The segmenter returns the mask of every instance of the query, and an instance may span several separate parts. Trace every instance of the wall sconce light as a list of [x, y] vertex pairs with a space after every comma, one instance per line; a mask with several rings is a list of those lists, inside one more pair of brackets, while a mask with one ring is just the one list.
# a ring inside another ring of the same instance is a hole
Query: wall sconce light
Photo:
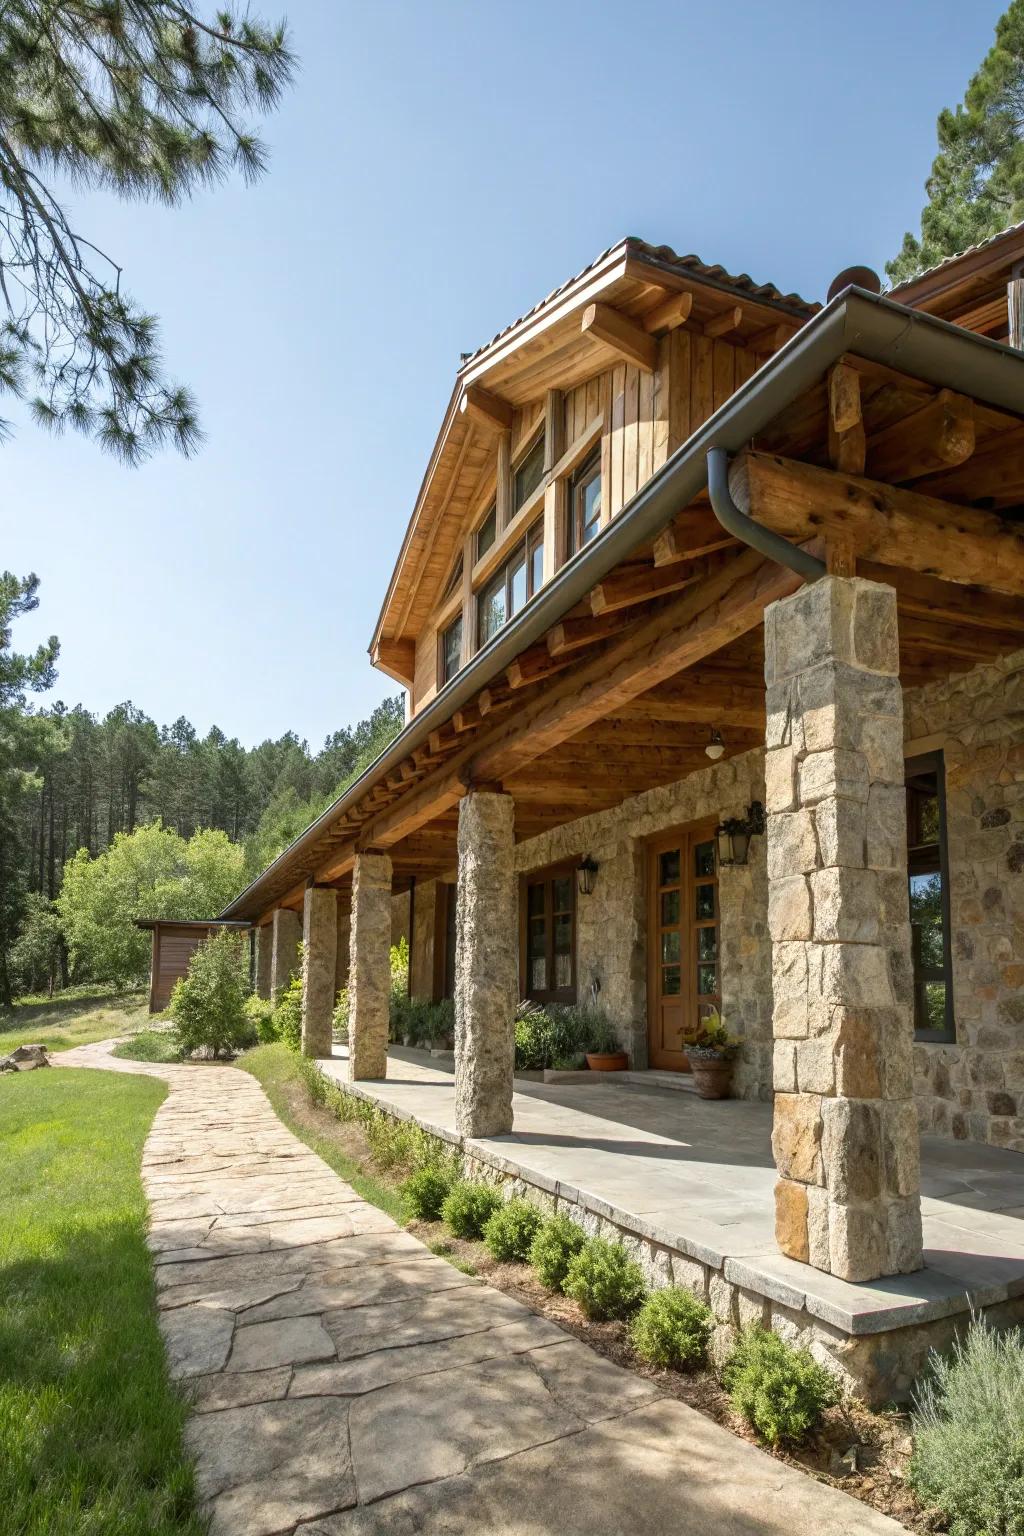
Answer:
[[710, 734], [710, 739], [708, 744], [705, 748], [706, 755], [713, 761], [717, 761], [723, 756], [725, 749], [721, 734], [718, 728], [712, 728]]
[[755, 801], [748, 806], [746, 816], [742, 818], [728, 818], [721, 823], [716, 830], [718, 849], [719, 866], [747, 865], [750, 839], [755, 835], [763, 835], [765, 831], [765, 817], [763, 803]]
[[593, 892], [599, 865], [588, 852], [577, 867], [577, 875], [578, 887], [580, 894], [589, 896]]

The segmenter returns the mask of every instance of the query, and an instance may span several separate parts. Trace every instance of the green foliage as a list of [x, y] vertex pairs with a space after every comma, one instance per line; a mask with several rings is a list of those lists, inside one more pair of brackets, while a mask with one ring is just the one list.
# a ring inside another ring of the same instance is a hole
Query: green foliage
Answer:
[[58, 192], [69, 186], [109, 190], [124, 199], [147, 198], [174, 205], [236, 170], [251, 181], [265, 169], [266, 152], [245, 120], [251, 110], [271, 110], [294, 71], [284, 26], [268, 26], [245, 11], [207, 16], [176, 0], [134, 0], [129, 4], [39, 4], [37, 0], [7, 0], [0, 14], [0, 186], [0, 285], [6, 310], [0, 353], [0, 386], [21, 397], [37, 390], [31, 402], [34, 418], [58, 432], [71, 426], [133, 464], [167, 441], [190, 453], [200, 436], [190, 392], [164, 380], [156, 321], [129, 298], [118, 267], [73, 226]]
[[205, 940], [192, 954], [187, 974], [175, 984], [170, 1007], [183, 1054], [190, 1055], [200, 1049], [208, 1050], [214, 1057], [231, 1054], [255, 1042], [255, 1032], [246, 1011], [248, 988], [244, 941], [234, 931], [222, 929]]
[[976, 1317], [963, 1340], [958, 1340], [948, 1356], [932, 1356], [930, 1373], [918, 1391], [914, 1419], [914, 1451], [910, 1469], [910, 1483], [924, 1503], [941, 1511], [951, 1536], [1024, 1536], [1024, 1335], [1019, 1328], [998, 1336]]
[[288, 984], [281, 992], [274, 1007], [272, 1018], [272, 1025], [276, 1038], [282, 1041], [292, 1051], [298, 1053], [301, 1048], [302, 1002], [302, 982], [300, 973], [296, 972], [290, 979]]
[[714, 1320], [709, 1308], [686, 1288], [665, 1288], [650, 1294], [630, 1324], [630, 1341], [637, 1355], [649, 1364], [680, 1370], [692, 1370], [704, 1362], [708, 1344], [714, 1328]]
[[995, 42], [970, 81], [961, 104], [941, 112], [937, 121], [938, 152], [926, 188], [929, 200], [922, 214], [920, 239], [907, 232], [900, 253], [885, 268], [894, 282], [899, 282], [1024, 218], [1024, 0], [1012, 0], [996, 27]]
[[567, 1006], [551, 1005], [544, 1008], [524, 1000], [517, 1009], [515, 1025], [515, 1065], [517, 1070], [538, 1070], [551, 1067], [558, 1063], [577, 1063], [588, 1052], [606, 1052], [619, 1050], [614, 1030], [609, 1020], [597, 1010], [580, 1005]]
[[119, 1058], [156, 1063], [172, 1063], [181, 1061], [183, 1052], [180, 1040], [175, 1030], [142, 1029], [117, 1045], [110, 1054]]
[[840, 1394], [837, 1382], [805, 1349], [792, 1347], [777, 1334], [756, 1325], [752, 1325], [741, 1332], [723, 1370], [723, 1382], [730, 1394], [732, 1405], [770, 1445], [799, 1443], [815, 1428], [827, 1408], [838, 1402]]
[[270, 999], [265, 999], [253, 993], [245, 1000], [245, 1013], [253, 1031], [255, 1039], [262, 1044], [273, 1043], [280, 1039], [275, 1018], [275, 1005]]
[[53, 904], [41, 892], [29, 892], [25, 897], [18, 936], [11, 947], [9, 958], [10, 977], [14, 994], [21, 995], [52, 987], [59, 977], [62, 933], [59, 916]]
[[350, 1001], [348, 987], [341, 989], [338, 993], [332, 1015], [332, 1036], [344, 1044], [348, 1039]]
[[454, 1184], [442, 1205], [442, 1219], [456, 1237], [467, 1239], [479, 1239], [489, 1219], [501, 1203], [500, 1193], [492, 1185], [462, 1179]]
[[440, 1164], [429, 1164], [415, 1170], [402, 1184], [402, 1196], [409, 1216], [428, 1221], [437, 1221], [441, 1219], [442, 1206], [451, 1189], [453, 1178], [451, 1170]]
[[579, 1304], [588, 1317], [594, 1320], [626, 1318], [642, 1304], [646, 1289], [643, 1273], [638, 1264], [630, 1258], [622, 1244], [594, 1237], [589, 1240], [570, 1262], [563, 1285], [564, 1292]]
[[740, 1040], [728, 1031], [717, 1009], [712, 1009], [701, 1021], [701, 1027], [693, 1041], [688, 1043], [687, 1049], [695, 1055], [724, 1060], [733, 1060], [738, 1053], [741, 1044]]
[[571, 1262], [586, 1244], [586, 1236], [580, 1226], [565, 1215], [556, 1215], [542, 1223], [532, 1242], [529, 1259], [541, 1282], [548, 1290], [561, 1291]]
[[526, 1262], [529, 1257], [532, 1243], [542, 1223], [541, 1213], [525, 1199], [513, 1198], [499, 1207], [489, 1219], [484, 1228], [483, 1235], [486, 1246], [493, 1257], [502, 1262]]
[[454, 1004], [450, 998], [435, 1003], [421, 999], [392, 996], [390, 1017], [391, 1023], [390, 1033], [394, 1041], [412, 1046], [433, 1046], [443, 1041], [452, 1039], [454, 1031]]
[[199, 830], [187, 841], [157, 822], [129, 833], [118, 833], [105, 851], [93, 858], [82, 848], [65, 867], [63, 885], [56, 903], [74, 965], [92, 976], [123, 986], [141, 981], [148, 972], [151, 943], [150, 934], [135, 927], [137, 917], [185, 920], [207, 918], [221, 911], [238, 892], [243, 882], [243, 854], [222, 831]]

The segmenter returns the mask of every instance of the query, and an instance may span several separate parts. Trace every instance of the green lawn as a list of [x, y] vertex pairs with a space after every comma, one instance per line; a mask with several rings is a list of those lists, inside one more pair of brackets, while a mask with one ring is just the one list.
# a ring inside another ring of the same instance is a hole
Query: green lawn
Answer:
[[363, 1198], [385, 1211], [399, 1222], [405, 1221], [402, 1200], [396, 1187], [367, 1169], [354, 1152], [353, 1139], [333, 1115], [314, 1104], [300, 1074], [299, 1059], [286, 1045], [279, 1043], [255, 1047], [238, 1057], [236, 1065], [250, 1072], [262, 1085], [276, 1114], [292, 1132], [318, 1155]]
[[115, 994], [91, 992], [84, 994], [77, 991], [52, 999], [20, 999], [11, 1011], [0, 1013], [0, 1056], [22, 1044], [39, 1042], [52, 1051], [58, 1051], [128, 1033], [149, 1023], [146, 994], [141, 992]]
[[156, 1322], [151, 1264], [144, 1240], [146, 1210], [139, 1173], [142, 1144], [167, 1087], [155, 1079], [86, 1070], [51, 1069], [0, 1078], [0, 1144], [4, 1151], [0, 1187], [0, 1529], [13, 1536], [200, 1536], [202, 1527], [193, 1511], [192, 1475], [182, 1455], [181, 1431], [186, 1409], [166, 1378], [162, 1345]]

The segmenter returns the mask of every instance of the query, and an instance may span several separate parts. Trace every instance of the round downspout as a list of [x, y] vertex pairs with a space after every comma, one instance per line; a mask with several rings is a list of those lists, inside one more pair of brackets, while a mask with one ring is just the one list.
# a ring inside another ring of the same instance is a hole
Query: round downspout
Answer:
[[739, 508], [733, 499], [728, 484], [729, 456], [725, 448], [715, 447], [707, 451], [708, 489], [711, 506], [719, 522], [728, 533], [772, 560], [795, 571], [809, 582], [815, 582], [827, 573], [825, 563], [780, 535], [758, 523]]

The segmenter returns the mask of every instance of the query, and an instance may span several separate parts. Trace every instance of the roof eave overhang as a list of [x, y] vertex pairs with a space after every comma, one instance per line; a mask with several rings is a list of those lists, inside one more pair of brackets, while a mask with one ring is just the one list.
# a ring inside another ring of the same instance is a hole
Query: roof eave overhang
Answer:
[[531, 645], [639, 545], [651, 539], [707, 485], [706, 451], [715, 446], [737, 453], [781, 411], [814, 384], [834, 362], [849, 352], [939, 387], [953, 388], [999, 408], [1019, 414], [1024, 398], [1024, 353], [862, 289], [849, 287], [812, 318], [683, 444], [592, 543], [566, 564], [517, 617], [508, 623], [406, 727], [364, 773], [221, 914], [255, 916], [264, 911], [270, 880], [316, 841], [338, 818]]

